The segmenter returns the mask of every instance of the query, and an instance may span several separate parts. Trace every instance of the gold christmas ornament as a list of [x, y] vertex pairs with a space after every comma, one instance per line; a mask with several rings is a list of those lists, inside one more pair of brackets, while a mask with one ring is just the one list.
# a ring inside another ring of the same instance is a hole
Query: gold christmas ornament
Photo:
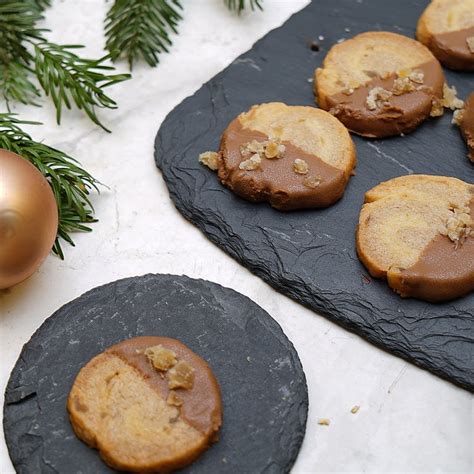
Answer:
[[27, 160], [14, 153], [0, 149], [0, 289], [10, 287], [24, 280], [33, 274], [51, 250], [57, 233], [58, 223], [58, 212], [56, 202], [52, 191], [47, 181], [39, 171]]

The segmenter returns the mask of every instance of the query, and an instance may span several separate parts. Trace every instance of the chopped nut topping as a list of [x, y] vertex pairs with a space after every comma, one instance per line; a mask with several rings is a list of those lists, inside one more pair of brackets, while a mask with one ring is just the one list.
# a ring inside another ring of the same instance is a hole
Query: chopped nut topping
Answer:
[[250, 142], [241, 146], [240, 151], [242, 157], [247, 158], [256, 154], [262, 159], [263, 158], [272, 159], [277, 158], [281, 158], [285, 152], [285, 145], [280, 142], [280, 140], [272, 138], [267, 139], [269, 140], [261, 141], [253, 140]]
[[366, 104], [369, 110], [374, 110], [386, 103], [387, 103], [388, 99], [392, 96], [392, 92], [385, 89], [377, 86], [370, 90], [366, 100]]
[[441, 100], [435, 97], [432, 100], [432, 108], [430, 114], [431, 117], [436, 117], [441, 116], [444, 114], [444, 110], [443, 105]]
[[453, 110], [460, 109], [464, 107], [464, 102], [457, 97], [457, 91], [455, 87], [450, 87], [445, 83], [443, 87], [443, 97], [442, 104], [445, 108], [449, 108]]
[[210, 151], [206, 151], [208, 152], [201, 153], [199, 156], [199, 162], [210, 168], [212, 170], [217, 170], [219, 166], [220, 160], [221, 158], [219, 153], [214, 152]]
[[345, 95], [352, 95], [354, 93], [355, 89], [354, 88], [350, 88], [348, 87], [344, 89], [341, 92]]
[[352, 407], [351, 412], [352, 414], [356, 414], [359, 411], [360, 407], [361, 406], [355, 405], [356, 406]]
[[243, 170], [250, 171], [258, 169], [261, 165], [262, 160], [261, 160], [260, 154], [256, 153], [253, 155], [248, 159], [244, 161], [239, 164], [239, 169]]
[[318, 420], [318, 423], [319, 425], [328, 426], [330, 425], [330, 420], [326, 418], [322, 418]]
[[176, 407], [182, 406], [183, 402], [181, 398], [177, 395], [175, 391], [171, 390], [167, 398], [167, 402], [169, 405], [178, 406]]
[[144, 352], [145, 356], [149, 359], [154, 368], [160, 371], [166, 371], [175, 365], [177, 361], [175, 352], [167, 349], [161, 345], [155, 345], [147, 348]]
[[394, 82], [392, 87], [392, 91], [394, 95], [401, 95], [416, 90], [416, 88], [412, 82], [413, 81], [410, 81], [409, 77], [405, 77], [403, 78], [397, 78]]
[[454, 111], [452, 121], [451, 123], [456, 125], [461, 126], [461, 124], [463, 120], [464, 114], [464, 110], [462, 109], [458, 109]]
[[188, 389], [192, 389], [194, 385], [195, 373], [194, 368], [184, 361], [179, 361], [174, 367], [167, 372], [168, 382], [168, 387], [171, 389], [179, 388]]
[[252, 140], [252, 141], [245, 144], [240, 147], [240, 152], [243, 157], [248, 157], [252, 155], [256, 154], [260, 155], [264, 153], [266, 142], [260, 142], [257, 140]]
[[280, 158], [281, 158], [285, 152], [286, 149], [285, 145], [275, 140], [269, 140], [265, 147], [264, 156], [269, 159]]
[[306, 187], [314, 189], [318, 187], [321, 183], [322, 180], [320, 176], [308, 176], [304, 179], [303, 183]]
[[294, 161], [293, 168], [295, 172], [295, 173], [304, 175], [308, 173], [309, 169], [309, 167], [306, 161], [301, 159], [295, 159]]
[[470, 236], [472, 231], [471, 228], [472, 223], [471, 218], [468, 212], [464, 212], [468, 209], [454, 209], [451, 214], [448, 218], [445, 225], [440, 229], [440, 233], [446, 236], [454, 242], [456, 248], [463, 244], [466, 239]]
[[474, 36], [473, 36], [466, 38], [466, 42], [471, 53], [474, 53]]
[[416, 70], [409, 73], [408, 77], [411, 81], [419, 84], [423, 84], [424, 82], [424, 74], [422, 71]]

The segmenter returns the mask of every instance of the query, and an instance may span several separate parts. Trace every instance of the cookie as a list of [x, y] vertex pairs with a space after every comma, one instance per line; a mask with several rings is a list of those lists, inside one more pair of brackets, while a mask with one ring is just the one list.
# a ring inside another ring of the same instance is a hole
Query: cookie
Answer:
[[282, 103], [269, 103], [254, 106], [247, 112], [241, 114], [229, 124], [222, 137], [219, 154], [201, 154], [200, 161], [217, 170], [220, 181], [238, 195], [252, 202], [269, 202], [274, 208], [284, 211], [308, 208], [319, 208], [329, 206], [341, 198], [356, 163], [355, 147], [347, 130], [338, 120], [326, 112], [313, 107], [295, 106], [288, 106]]
[[177, 340], [164, 337], [136, 337], [116, 344], [95, 357], [82, 368], [76, 378], [69, 395], [67, 406], [73, 428], [77, 436], [91, 447], [98, 449], [103, 459], [111, 468], [133, 472], [167, 472], [184, 467], [192, 462], [215, 441], [221, 424], [222, 412], [220, 389], [215, 378], [206, 362]]
[[356, 239], [358, 256], [373, 277], [387, 279], [389, 286], [403, 297], [413, 297], [432, 302], [445, 301], [468, 294], [474, 290], [474, 223], [474, 186], [455, 178], [423, 175], [411, 175], [395, 178], [380, 184], [366, 193], [359, 220]]
[[464, 108], [456, 112], [454, 120], [460, 127], [461, 132], [466, 142], [468, 149], [468, 156], [470, 160], [474, 163], [474, 91], [468, 98], [465, 103]]
[[457, 70], [474, 71], [474, 0], [432, 0], [419, 19], [417, 27], [417, 39], [427, 46], [444, 66]]
[[410, 132], [431, 115], [441, 115], [444, 109], [438, 105], [443, 97], [444, 74], [438, 61], [427, 48], [417, 41], [404, 36], [388, 32], [365, 32], [332, 47], [325, 58], [322, 67], [315, 71], [314, 87], [318, 105], [337, 117], [350, 130], [365, 137], [384, 137]]

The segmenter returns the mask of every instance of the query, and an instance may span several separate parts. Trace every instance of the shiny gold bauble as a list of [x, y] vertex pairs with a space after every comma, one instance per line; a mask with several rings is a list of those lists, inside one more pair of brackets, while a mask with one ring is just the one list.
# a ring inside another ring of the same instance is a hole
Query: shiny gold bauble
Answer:
[[47, 181], [39, 171], [27, 160], [14, 153], [0, 149], [0, 289], [10, 287], [24, 280], [34, 273], [51, 250], [57, 233], [58, 221], [58, 214], [56, 202], [52, 191]]

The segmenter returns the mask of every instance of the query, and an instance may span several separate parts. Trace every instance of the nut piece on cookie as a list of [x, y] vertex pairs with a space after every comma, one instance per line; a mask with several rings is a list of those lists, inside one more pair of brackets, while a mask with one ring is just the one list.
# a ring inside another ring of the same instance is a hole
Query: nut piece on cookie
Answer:
[[[431, 115], [432, 103], [441, 100], [443, 96], [444, 75], [440, 64], [430, 51], [420, 43], [410, 38], [390, 32], [365, 32], [332, 47], [323, 62], [323, 67], [315, 70], [314, 90], [320, 107], [331, 112], [354, 133], [369, 137], [385, 137], [410, 132]], [[441, 115], [439, 107], [438, 113], [432, 115]]]
[[175, 365], [177, 361], [175, 352], [172, 351], [165, 348], [161, 345], [152, 346], [145, 349], [144, 353], [155, 369], [162, 371], [166, 371]]
[[[120, 342], [93, 358], [81, 369], [74, 382], [69, 395], [67, 406], [72, 426], [77, 436], [91, 447], [99, 450], [102, 459], [113, 469], [130, 472], [149, 472], [166, 473], [185, 467], [191, 463], [215, 441], [222, 421], [222, 407], [220, 390], [215, 378], [206, 362], [177, 340], [164, 337], [148, 337], [137, 337]], [[179, 376], [178, 385], [186, 390], [179, 390], [179, 394], [168, 388], [167, 376], [175, 377], [175, 371]], [[194, 384], [190, 383], [189, 371]]]
[[220, 157], [218, 153], [210, 151], [206, 151], [208, 152], [201, 153], [199, 156], [199, 162], [210, 168], [210, 169], [214, 171], [218, 169], [219, 164], [220, 160]]
[[465, 140], [468, 150], [468, 157], [474, 164], [474, 91], [467, 99], [464, 105], [463, 109], [455, 111], [453, 117], [453, 122], [458, 125], [459, 125], [461, 133]]
[[[314, 107], [288, 106], [282, 103], [268, 103], [254, 106], [248, 111], [241, 114], [229, 124], [222, 137], [220, 152], [222, 158], [219, 165], [218, 174], [220, 181], [236, 194], [252, 202], [268, 202], [276, 209], [287, 211], [297, 209], [327, 207], [341, 198], [356, 162], [355, 147], [347, 130], [338, 120], [328, 113]], [[305, 179], [310, 171], [316, 178], [309, 181]]]
[[428, 47], [443, 65], [455, 70], [474, 71], [474, 0], [432, 0], [419, 19], [417, 27], [417, 39]]
[[356, 238], [358, 256], [373, 277], [388, 279], [388, 285], [403, 297], [413, 297], [432, 302], [444, 301], [466, 295], [474, 290], [474, 235], [472, 231], [474, 211], [474, 185], [450, 177], [420, 175], [412, 175], [396, 178], [380, 184], [366, 193], [365, 202], [360, 214]]
[[181, 388], [187, 390], [192, 389], [194, 385], [195, 375], [195, 371], [193, 367], [184, 361], [180, 361], [167, 373], [168, 381], [168, 388], [173, 389]]

